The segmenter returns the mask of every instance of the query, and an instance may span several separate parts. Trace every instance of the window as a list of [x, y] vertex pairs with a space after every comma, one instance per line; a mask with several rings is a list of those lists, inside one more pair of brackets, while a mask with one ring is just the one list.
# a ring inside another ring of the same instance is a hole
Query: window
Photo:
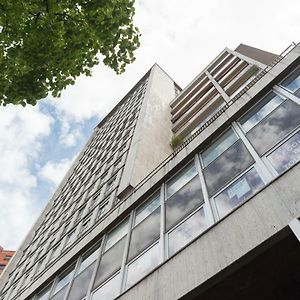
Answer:
[[203, 207], [194, 214], [182, 223], [168, 234], [169, 239], [168, 240], [168, 247], [169, 257], [179, 250], [195, 238], [202, 232], [207, 228], [205, 216]]
[[84, 220], [82, 224], [82, 226], [80, 230], [81, 235], [82, 234], [90, 227], [91, 223], [91, 219], [89, 218], [85, 220]]
[[293, 72], [290, 76], [281, 83], [282, 86], [286, 88], [286, 89], [292, 93], [293, 93], [298, 96], [300, 96], [300, 68], [297, 69], [297, 70]]
[[39, 293], [38, 292], [37, 299], [38, 300], [47, 300], [49, 296], [51, 288], [51, 284], [49, 285]]
[[2, 270], [6, 267], [5, 266], [4, 264], [0, 264], [0, 270]]
[[108, 202], [104, 204], [105, 205], [100, 206], [97, 214], [97, 219], [99, 219], [107, 212], [109, 203]]
[[127, 219], [121, 223], [114, 229], [109, 233], [107, 239], [105, 247], [105, 251], [113, 245], [123, 237], [127, 234], [128, 230], [129, 220]]
[[160, 248], [158, 243], [156, 243], [156, 244], [140, 256], [130, 264], [128, 266], [126, 284], [126, 289], [127, 289], [135, 283], [141, 278], [147, 274], [156, 267], [159, 263], [159, 252]]
[[[300, 123], [300, 108], [297, 104], [290, 100], [285, 100], [279, 105], [263, 119], [253, 127], [252, 125], [252, 129], [245, 134], [257, 152], [261, 155], [263, 155], [274, 146], [295, 129]], [[258, 112], [256, 112], [257, 108], [251, 111], [243, 117], [241, 121], [242, 125], [247, 119], [251, 120], [255, 114], [262, 112], [268, 113], [269, 109], [265, 109], [264, 105]], [[269, 103], [265, 104], [269, 106]]]
[[136, 214], [135, 218], [134, 225], [137, 225], [138, 224], [154, 211], [154, 210], [160, 206], [160, 199], [159, 194], [154, 195], [156, 196], [151, 197], [151, 199], [141, 206], [136, 210]]
[[80, 265], [71, 287], [69, 294], [68, 299], [73, 300], [80, 300], [86, 296], [95, 266], [95, 263], [98, 256], [99, 250], [99, 246], [100, 242], [97, 245], [88, 251], [82, 256]]
[[192, 163], [181, 172], [170, 180], [167, 184], [167, 197], [169, 198], [171, 196], [183, 186], [192, 178], [197, 174], [196, 168], [195, 167], [193, 163]]
[[233, 144], [238, 139], [237, 137], [232, 130], [229, 130], [224, 134], [206, 150], [201, 154], [202, 160], [204, 167], [208, 165]]
[[240, 123], [242, 126], [245, 132], [247, 132], [250, 130], [257, 124], [262, 120], [276, 108], [285, 100], [273, 92], [271, 92], [261, 100], [257, 106], [248, 113], [245, 115], [240, 119]]
[[249, 152], [240, 139], [226, 150], [217, 158], [206, 167], [203, 172], [207, 187], [209, 196], [211, 196], [221, 189], [224, 185], [228, 183], [254, 163], [253, 159]]
[[214, 198], [217, 211], [220, 218], [224, 216], [230, 212], [230, 211], [244, 202], [251, 196], [256, 192], [261, 189], [264, 185], [260, 177], [254, 167], [246, 173], [233, 183], [226, 188], [219, 194]]
[[113, 188], [116, 180], [116, 176], [114, 176], [107, 184], [106, 190], [106, 194], [110, 192], [110, 190], [111, 192]]
[[73, 266], [64, 273], [59, 276], [56, 283], [53, 291], [53, 295], [55, 295], [59, 293], [59, 294], [62, 299], [64, 294], [65, 294], [67, 286], [70, 282], [73, 277], [74, 271], [74, 266]]
[[69, 246], [74, 242], [75, 238], [75, 230], [72, 231], [67, 235], [65, 247], [68, 247]]
[[91, 299], [94, 300], [100, 300], [104, 299], [107, 300], [111, 300], [115, 298], [120, 292], [120, 281], [121, 279], [120, 274], [117, 274], [111, 279], [94, 292]]
[[279, 174], [281, 174], [300, 161], [300, 131], [299, 131], [295, 134], [284, 143], [280, 146], [268, 156], [268, 158], [275, 169], [278, 173]]
[[140, 253], [160, 238], [160, 212], [159, 193], [152, 197], [146, 204], [138, 208], [136, 217], [135, 222], [136, 226], [132, 229], [129, 251], [128, 257], [128, 261], [129, 261]]

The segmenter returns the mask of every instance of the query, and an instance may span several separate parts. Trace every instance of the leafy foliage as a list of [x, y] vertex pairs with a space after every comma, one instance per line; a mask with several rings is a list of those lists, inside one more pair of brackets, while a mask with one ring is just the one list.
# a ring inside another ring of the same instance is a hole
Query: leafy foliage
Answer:
[[172, 138], [170, 144], [173, 149], [175, 149], [183, 142], [184, 138], [180, 135], [176, 135], [172, 136]]
[[76, 78], [82, 74], [91, 76], [91, 68], [99, 63], [99, 52], [104, 56], [103, 62], [119, 74], [124, 72], [126, 64], [133, 62], [135, 58], [133, 53], [139, 46], [139, 30], [133, 25], [134, 7], [134, 0], [12, 0], [0, 0], [0, 105], [5, 105], [9, 103], [25, 105], [30, 104], [35, 105], [37, 100], [44, 98], [50, 93], [55, 97], [59, 97], [61, 92], [67, 85], [74, 84]]

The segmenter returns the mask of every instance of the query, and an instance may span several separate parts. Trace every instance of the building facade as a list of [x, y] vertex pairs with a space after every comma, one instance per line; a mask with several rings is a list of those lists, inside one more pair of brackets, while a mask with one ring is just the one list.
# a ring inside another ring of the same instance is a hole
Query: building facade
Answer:
[[52, 300], [172, 299], [299, 299], [300, 233], [300, 184], [300, 45], [293, 44], [279, 56], [243, 44], [234, 50], [226, 48], [183, 90], [158, 66], [154, 65], [151, 69], [101, 122], [16, 254], [0, 279], [1, 300]]
[[14, 254], [14, 251], [8, 250], [4, 250], [3, 247], [0, 246], [0, 276], [1, 274], [8, 263]]

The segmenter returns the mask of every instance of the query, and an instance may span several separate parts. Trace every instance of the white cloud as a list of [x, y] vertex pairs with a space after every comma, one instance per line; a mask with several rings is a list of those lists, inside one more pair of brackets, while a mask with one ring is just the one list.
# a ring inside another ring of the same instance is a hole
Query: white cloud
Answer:
[[36, 218], [41, 206], [31, 193], [32, 189], [36, 186], [36, 176], [30, 169], [30, 162], [37, 159], [41, 145], [40, 140], [50, 133], [50, 129], [53, 119], [40, 112], [38, 107], [31, 107], [21, 108], [10, 106], [0, 109], [0, 205], [1, 209], [0, 228], [5, 229], [0, 231], [0, 243], [5, 247], [14, 249], [25, 235]]
[[58, 162], [49, 161], [40, 169], [39, 174], [42, 178], [51, 182], [54, 186], [58, 186], [70, 167], [73, 161], [73, 159], [63, 159]]

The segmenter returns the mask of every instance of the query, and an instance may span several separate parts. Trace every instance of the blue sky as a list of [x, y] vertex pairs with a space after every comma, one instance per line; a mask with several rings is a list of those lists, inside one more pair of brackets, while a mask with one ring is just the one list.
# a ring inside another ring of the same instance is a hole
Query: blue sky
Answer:
[[280, 0], [253, 0], [246, 6], [244, 1], [232, 0], [219, 1], [215, 0], [207, 1], [191, 0], [185, 3], [178, 0], [169, 1], [163, 0], [140, 1], [136, 1], [136, 13], [135, 22], [142, 34], [140, 47], [136, 52], [136, 61], [127, 68], [125, 74], [117, 75], [102, 64], [94, 68], [92, 77], [79, 77], [74, 86], [68, 87], [59, 99], [45, 99], [34, 107], [29, 106], [25, 108], [9, 106], [0, 108], [0, 207], [1, 211], [0, 226], [0, 244], [6, 248], [17, 249], [59, 183], [97, 124], [148, 70], [156, 62], [182, 87], [189, 83], [211, 60], [227, 46], [233, 49], [242, 43], [276, 53], [280, 53], [293, 41], [299, 42], [300, 22], [298, 0], [291, 0], [284, 6]]

